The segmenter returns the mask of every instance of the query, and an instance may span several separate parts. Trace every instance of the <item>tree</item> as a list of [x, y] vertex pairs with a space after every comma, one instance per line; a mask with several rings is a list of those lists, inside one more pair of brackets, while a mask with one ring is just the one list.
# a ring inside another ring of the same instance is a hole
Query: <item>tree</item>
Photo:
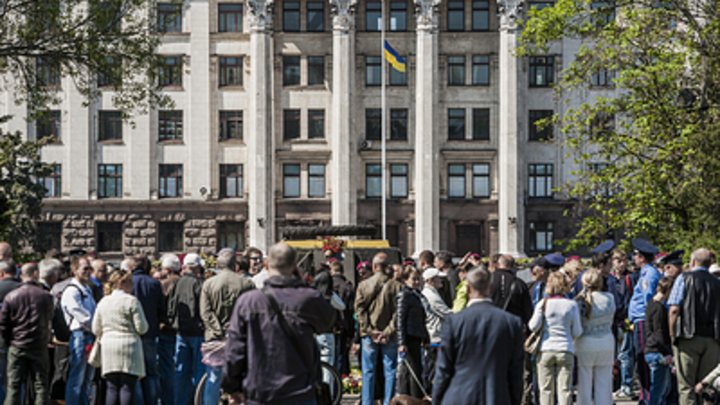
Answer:
[[[663, 249], [682, 247], [689, 249], [701, 244], [720, 249], [717, 233], [720, 222], [720, 163], [714, 153], [720, 145], [720, 122], [718, 114], [720, 79], [720, 11], [716, 2], [681, 0], [648, 1], [630, 0], [592, 2], [584, 0], [558, 0], [554, 6], [539, 10], [532, 7], [523, 23], [517, 52], [520, 57], [547, 52], [556, 41], [566, 37], [581, 41], [580, 49], [563, 73], [556, 87], [566, 111], [549, 119], [561, 128], [571, 156], [577, 165], [576, 178], [563, 186], [567, 196], [578, 201], [570, 214], [581, 216], [579, 234], [568, 244], [571, 248], [586, 244], [591, 245], [604, 237], [608, 231], [621, 231], [629, 237], [646, 235]], [[610, 90], [589, 92], [589, 85], [602, 83], [607, 78]]]

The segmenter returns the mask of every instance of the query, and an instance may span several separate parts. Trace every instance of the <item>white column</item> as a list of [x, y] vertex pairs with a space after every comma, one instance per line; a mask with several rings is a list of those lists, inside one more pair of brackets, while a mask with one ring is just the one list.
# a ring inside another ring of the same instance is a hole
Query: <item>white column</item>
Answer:
[[439, 250], [439, 197], [437, 193], [439, 189], [438, 149], [435, 135], [438, 131], [437, 113], [438, 91], [438, 10], [439, 0], [416, 0], [417, 30], [416, 74], [415, 149], [415, 171], [414, 175], [415, 195], [415, 251], [430, 250], [435, 251]]
[[248, 88], [248, 114], [249, 134], [247, 138], [248, 162], [247, 170], [249, 207], [249, 246], [253, 246], [265, 251], [274, 243], [274, 213], [275, 209], [273, 173], [272, 90], [272, 52], [271, 47], [272, 15], [273, 0], [247, 0], [250, 26], [250, 53], [249, 57], [250, 73]]
[[332, 150], [332, 157], [330, 162], [332, 211], [332, 225], [354, 225], [357, 221], [357, 182], [355, 178], [355, 160], [357, 152], [357, 147], [352, 131], [352, 121], [353, 113], [351, 106], [353, 92], [355, 63], [354, 36], [354, 8], [357, 0], [330, 0], [333, 20], [333, 73], [332, 89], [333, 99], [331, 117], [331, 128], [330, 139]]
[[518, 257], [524, 255], [524, 207], [523, 166], [521, 160], [521, 152], [522, 144], [518, 138], [518, 91], [519, 67], [518, 60], [513, 54], [517, 41], [518, 28], [515, 20], [520, 16], [522, 5], [521, 0], [507, 0], [499, 5], [500, 31], [499, 69], [500, 75], [499, 104], [499, 156], [498, 160], [499, 180], [499, 196], [498, 200], [499, 214], [498, 222], [499, 240], [499, 251]]
[[184, 141], [188, 147], [188, 163], [183, 166], [183, 176], [186, 182], [183, 186], [183, 193], [189, 193], [195, 200], [203, 197], [201, 189], [211, 190], [212, 184], [212, 173], [216, 173], [216, 169], [211, 168], [216, 164], [212, 154], [215, 138], [209, 135], [209, 124], [207, 120], [211, 115], [211, 91], [210, 68], [210, 30], [208, 24], [210, 20], [210, 2], [192, 1], [186, 15], [192, 30], [190, 37], [190, 68], [188, 96], [191, 102], [187, 103], [187, 111], [183, 112], [189, 121], [183, 134]]

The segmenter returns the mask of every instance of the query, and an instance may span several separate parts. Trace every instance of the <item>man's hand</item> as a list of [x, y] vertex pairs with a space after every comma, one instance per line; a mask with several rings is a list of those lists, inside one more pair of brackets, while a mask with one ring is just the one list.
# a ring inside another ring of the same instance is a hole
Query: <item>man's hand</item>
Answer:
[[400, 345], [398, 348], [398, 353], [400, 353], [401, 354], [406, 352], [407, 348], [405, 345]]
[[675, 365], [674, 364], [674, 359], [672, 355], [666, 355], [665, 358], [666, 365], [671, 366]]
[[232, 405], [238, 405], [243, 404], [247, 401], [245, 401], [245, 396], [243, 392], [238, 392], [240, 393], [236, 393], [229, 396], [229, 403]]
[[359, 351], [359, 344], [355, 343], [353, 343], [351, 347], [351, 351], [353, 355], [357, 355]]
[[383, 335], [384, 334], [380, 331], [373, 331], [370, 335], [370, 337], [373, 342], [377, 344], [380, 344], [380, 340]]
[[705, 386], [704, 382], [699, 382], [695, 387], [695, 392], [698, 394], [700, 394], [704, 388]]

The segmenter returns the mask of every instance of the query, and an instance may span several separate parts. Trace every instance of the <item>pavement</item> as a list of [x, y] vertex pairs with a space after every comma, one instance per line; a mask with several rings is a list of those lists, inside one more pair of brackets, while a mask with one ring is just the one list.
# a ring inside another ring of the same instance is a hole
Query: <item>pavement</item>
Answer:
[[[342, 401], [342, 405], [355, 405], [359, 403], [359, 396], [357, 395], [344, 395]], [[638, 403], [637, 399], [634, 401], [615, 401], [614, 404], [617, 405], [634, 405]]]

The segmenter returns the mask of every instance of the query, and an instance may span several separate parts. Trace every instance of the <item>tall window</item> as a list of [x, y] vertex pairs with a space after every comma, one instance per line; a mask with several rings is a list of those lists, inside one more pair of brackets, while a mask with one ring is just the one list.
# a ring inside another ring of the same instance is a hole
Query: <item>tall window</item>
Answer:
[[448, 197], [453, 198], [465, 198], [465, 164], [450, 164], [448, 167]]
[[531, 164], [529, 167], [529, 197], [534, 198], [541, 198], [552, 197], [553, 181], [553, 164]]
[[36, 137], [38, 140], [50, 137], [53, 141], [57, 142], [61, 140], [61, 110], [51, 110], [49, 111], [45, 111], [36, 121]]
[[381, 109], [366, 109], [366, 117], [365, 121], [366, 133], [366, 140], [381, 140]]
[[308, 110], [308, 139], [320, 139], [324, 138], [324, 110], [320, 109], [318, 110]]
[[112, 110], [99, 110], [99, 141], [116, 140], [122, 140], [122, 115], [120, 111]]
[[598, 87], [609, 87], [613, 85], [613, 81], [615, 75], [613, 70], [605, 69], [599, 69], [591, 74], [591, 85]]
[[529, 237], [530, 244], [530, 251], [548, 252], [553, 250], [553, 222], [529, 222], [530, 238]]
[[174, 56], [165, 58], [165, 65], [161, 67], [159, 74], [159, 81], [161, 86], [168, 87], [182, 87], [182, 57], [178, 56]]
[[218, 4], [218, 32], [242, 32], [242, 19], [243, 3], [224, 3]]
[[404, 1], [392, 1], [390, 4], [390, 31], [407, 31], [407, 3]]
[[538, 122], [553, 117], [553, 110], [529, 110], [529, 141], [545, 141], [553, 139], [553, 126], [551, 123], [540, 127]]
[[232, 222], [217, 222], [217, 238], [218, 244], [217, 248], [220, 249], [227, 247], [231, 248], [237, 251], [242, 251], [245, 246], [245, 226], [244, 222]]
[[314, 32], [320, 32], [324, 31], [324, 2], [320, 1], [311, 1], [307, 3], [307, 31]]
[[448, 56], [448, 85], [465, 85], [465, 56]]
[[473, 140], [490, 140], [490, 109], [473, 109]]
[[158, 32], [182, 32], [182, 6], [179, 4], [173, 4], [161, 3], [157, 5]]
[[473, 67], [472, 65], [472, 79], [473, 85], [479, 85], [486, 86], [490, 84], [489, 71], [490, 73], [489, 64], [489, 56], [485, 55], [475, 55], [472, 58]]
[[325, 164], [308, 164], [308, 197], [313, 198], [321, 198], [325, 197]]
[[530, 57], [530, 87], [550, 87], [554, 82], [554, 57], [550, 56], [537, 56], [535, 57]]
[[96, 222], [97, 236], [97, 252], [122, 252], [122, 244], [123, 222]]
[[39, 57], [36, 60], [36, 74], [38, 84], [43, 87], [61, 87], [61, 78], [59, 65], [50, 59]]
[[453, 0], [448, 2], [447, 23], [447, 31], [463, 31], [465, 27], [464, 1]]
[[489, 30], [489, 1], [478, 0], [474, 0], [472, 3], [473, 12], [472, 10], [472, 29], [475, 31], [485, 31]]
[[300, 56], [283, 56], [283, 86], [296, 85], [300, 85]]
[[51, 172], [46, 176], [39, 179], [40, 184], [44, 186], [46, 190], [44, 197], [47, 198], [57, 198], [61, 197], [61, 192], [62, 168], [60, 164], [54, 164], [52, 167]]
[[488, 198], [490, 195], [490, 185], [489, 164], [473, 164], [473, 198]]
[[382, 61], [380, 56], [366, 56], [366, 86], [377, 86], [381, 85], [381, 66]]
[[465, 140], [465, 109], [448, 109], [448, 140]]
[[159, 164], [159, 173], [160, 185], [159, 196], [162, 198], [177, 197], [182, 197], [183, 191], [183, 168], [182, 164]]
[[390, 113], [391, 123], [390, 127], [391, 131], [390, 140], [407, 141], [408, 113], [408, 109], [391, 109]]
[[408, 194], [408, 164], [390, 164], [390, 198], [407, 198]]
[[220, 196], [225, 198], [230, 197], [243, 197], [243, 165], [233, 164], [220, 164]]
[[283, 196], [286, 198], [300, 198], [300, 164], [284, 164], [283, 167]]
[[92, 2], [94, 9], [92, 15], [95, 17], [94, 22], [98, 32], [109, 32], [116, 33], [121, 31], [122, 19], [122, 14], [120, 4], [120, 2], [101, 1], [100, 3]]
[[381, 197], [382, 191], [382, 169], [380, 164], [366, 164], [366, 183], [365, 194], [367, 198]]
[[97, 83], [98, 87], [118, 87], [122, 85], [122, 62], [119, 58], [107, 57], [98, 69], [100, 69], [98, 74]]
[[366, 31], [381, 31], [380, 21], [381, 19], [381, 15], [382, 3], [377, 1], [367, 1], [366, 4]]
[[308, 85], [323, 85], [325, 76], [325, 60], [324, 56], [308, 56]]
[[183, 136], [183, 110], [177, 110], [169, 111], [163, 110], [159, 112], [159, 141], [174, 140], [182, 140]]
[[242, 86], [243, 84], [242, 75], [243, 57], [220, 57], [220, 87], [231, 86]]
[[405, 72], [401, 72], [389, 65], [390, 74], [389, 75], [389, 84], [393, 86], [407, 86], [407, 67]]
[[284, 110], [284, 140], [300, 139], [300, 109], [293, 109], [291, 110]]
[[182, 222], [158, 222], [158, 236], [159, 244], [158, 248], [160, 252], [179, 252], [183, 251], [183, 240], [184, 226]]
[[243, 140], [243, 110], [227, 110], [225, 111], [220, 111], [220, 141], [229, 140]]
[[296, 1], [283, 1], [283, 31], [295, 31], [295, 32], [300, 30], [300, 2]]
[[100, 164], [98, 174], [98, 198], [113, 198], [122, 197], [123, 186], [122, 185], [122, 165], [104, 164]]

